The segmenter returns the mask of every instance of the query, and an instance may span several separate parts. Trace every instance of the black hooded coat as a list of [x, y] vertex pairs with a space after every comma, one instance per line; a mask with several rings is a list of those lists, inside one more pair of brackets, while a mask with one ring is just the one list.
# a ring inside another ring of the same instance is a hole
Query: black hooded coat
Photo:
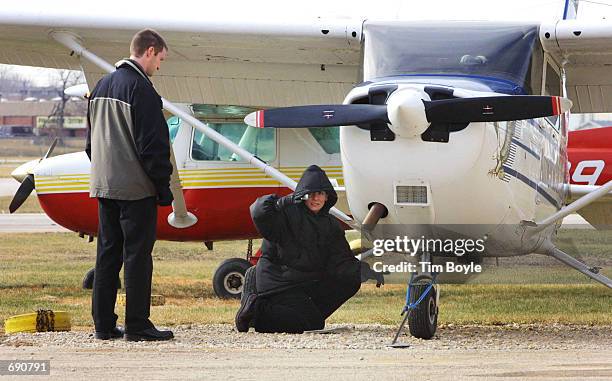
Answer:
[[[293, 195], [294, 203], [280, 210], [275, 207], [279, 196], [269, 195], [260, 197], [250, 207], [251, 216], [257, 229], [264, 239], [262, 246], [262, 256], [257, 264], [256, 277], [257, 292], [261, 295], [272, 294], [313, 281], [332, 278], [339, 282], [360, 285], [360, 262], [353, 256], [340, 224], [336, 218], [330, 215], [329, 211], [337, 201], [337, 195], [324, 171], [314, 164], [306, 169], [299, 182]], [[297, 201], [307, 194], [319, 191], [326, 191], [328, 198], [323, 208], [317, 213], [313, 213], [303, 202]]]

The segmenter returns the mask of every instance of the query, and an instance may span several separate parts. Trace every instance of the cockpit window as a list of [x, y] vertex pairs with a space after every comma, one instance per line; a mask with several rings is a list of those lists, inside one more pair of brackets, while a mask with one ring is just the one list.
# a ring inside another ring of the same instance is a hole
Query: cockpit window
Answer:
[[[242, 123], [208, 123], [208, 126], [233, 142], [266, 162], [273, 161], [276, 156], [275, 129], [261, 129], [248, 126]], [[244, 161], [243, 159], [228, 149], [222, 146], [199, 131], [194, 129], [193, 140], [191, 154], [193, 160], [204, 161]]]
[[334, 128], [310, 128], [308, 129], [310, 133], [315, 139], [327, 154], [335, 154], [340, 152], [339, 133], [339, 126]]

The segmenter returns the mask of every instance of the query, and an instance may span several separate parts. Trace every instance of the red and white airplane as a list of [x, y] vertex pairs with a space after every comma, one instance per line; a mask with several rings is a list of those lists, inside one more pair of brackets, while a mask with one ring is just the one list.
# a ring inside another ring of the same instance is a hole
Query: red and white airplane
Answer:
[[[166, 39], [172, 51], [154, 82], [164, 98], [164, 109], [178, 117], [169, 119], [175, 164], [173, 208], [160, 208], [159, 239], [205, 241], [256, 238], [247, 207], [260, 194], [289, 192], [302, 170], [309, 164], [320, 164], [345, 192], [346, 200], [330, 212], [353, 228], [388, 226], [398, 234], [420, 236], [420, 227], [463, 226], [453, 233], [487, 238], [497, 244], [487, 249], [486, 256], [511, 256], [538, 253], [551, 256], [611, 288], [612, 280], [556, 248], [552, 240], [564, 217], [577, 211], [596, 227], [610, 223], [610, 209], [606, 198], [612, 187], [604, 167], [599, 172], [600, 151], [576, 152], [572, 185], [568, 173], [568, 111], [573, 101], [574, 112], [609, 112], [610, 78], [612, 23], [571, 21], [577, 2], [566, 2], [561, 19], [553, 22], [427, 21], [383, 21], [343, 18], [274, 21], [210, 12], [178, 16], [174, 13], [126, 15], [74, 1], [52, 2], [24, 1], [0, 8], [0, 62], [83, 70], [90, 86], [114, 67], [110, 64], [125, 55], [126, 44], [137, 29], [155, 27]], [[64, 227], [90, 235], [96, 234], [96, 203], [88, 198], [89, 164], [83, 152], [46, 158], [18, 169], [14, 175], [22, 180], [15, 207], [35, 188], [44, 211]], [[433, 274], [420, 272], [409, 297], [423, 301], [408, 315], [411, 334], [431, 339], [437, 327], [438, 291], [431, 287]], [[240, 293], [239, 270], [221, 276], [226, 292]], [[582, 132], [575, 134], [577, 150], [585, 140]], [[421, 260], [429, 259], [437, 253], [419, 252]], [[583, 133], [601, 134], [605, 129]]]

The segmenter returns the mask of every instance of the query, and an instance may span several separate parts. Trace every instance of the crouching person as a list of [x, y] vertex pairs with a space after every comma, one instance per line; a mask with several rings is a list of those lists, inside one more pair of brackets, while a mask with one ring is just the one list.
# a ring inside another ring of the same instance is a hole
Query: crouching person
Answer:
[[362, 280], [376, 279], [379, 284], [383, 282], [382, 275], [371, 270], [367, 264], [359, 262], [352, 254], [339, 222], [328, 212], [337, 200], [337, 195], [324, 171], [314, 164], [305, 170], [294, 193], [280, 198], [275, 195], [262, 196], [251, 205], [250, 212], [256, 227], [263, 238], [262, 255], [257, 265], [247, 270], [241, 303], [235, 322], [238, 331], [245, 332], [252, 326], [258, 332], [274, 332], [297, 333], [324, 328], [326, 319], [359, 290]]

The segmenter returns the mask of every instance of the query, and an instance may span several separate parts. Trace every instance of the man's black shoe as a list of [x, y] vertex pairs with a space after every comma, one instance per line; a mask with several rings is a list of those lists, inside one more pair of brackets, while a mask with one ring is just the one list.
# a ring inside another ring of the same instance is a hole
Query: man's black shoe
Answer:
[[94, 335], [96, 339], [101, 340], [105, 340], [122, 338], [124, 335], [124, 329], [121, 327], [116, 327], [109, 331], [96, 331]]
[[170, 340], [174, 338], [173, 332], [168, 330], [161, 331], [153, 327], [141, 331], [135, 332], [130, 332], [125, 334], [125, 341], [165, 341]]

